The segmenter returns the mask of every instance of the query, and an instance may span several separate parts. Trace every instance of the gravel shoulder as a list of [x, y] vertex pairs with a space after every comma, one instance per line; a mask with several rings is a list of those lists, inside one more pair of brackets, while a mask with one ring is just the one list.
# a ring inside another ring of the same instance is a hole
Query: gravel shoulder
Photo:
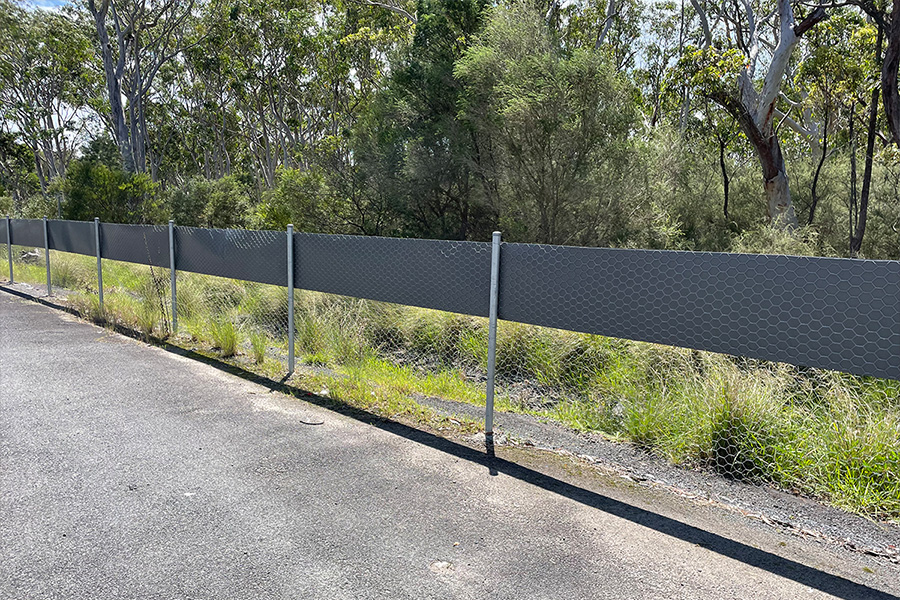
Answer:
[[[577, 432], [552, 421], [539, 419], [528, 414], [494, 413], [498, 444], [526, 446], [574, 456], [609, 473], [646, 486], [665, 490], [698, 503], [716, 505], [784, 532], [878, 557], [890, 562], [900, 563], [900, 524], [874, 521], [830, 506], [810, 498], [787, 493], [773, 487], [750, 484], [726, 478], [711, 472], [681, 468], [632, 444], [607, 440], [601, 435]], [[420, 396], [415, 400], [447, 416], [483, 417], [483, 407], [435, 398]]]

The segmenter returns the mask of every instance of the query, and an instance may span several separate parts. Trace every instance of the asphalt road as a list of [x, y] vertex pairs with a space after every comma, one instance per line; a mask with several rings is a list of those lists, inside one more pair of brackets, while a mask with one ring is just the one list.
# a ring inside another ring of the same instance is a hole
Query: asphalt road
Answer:
[[499, 447], [494, 458], [465, 442], [447, 439], [400, 424], [340, 413], [277, 393], [204, 364], [79, 321], [68, 315], [0, 291], [0, 599], [106, 598], [489, 598], [493, 599], [764, 598], [893, 598], [900, 585], [897, 567], [759, 527], [731, 514], [601, 476], [569, 459]]

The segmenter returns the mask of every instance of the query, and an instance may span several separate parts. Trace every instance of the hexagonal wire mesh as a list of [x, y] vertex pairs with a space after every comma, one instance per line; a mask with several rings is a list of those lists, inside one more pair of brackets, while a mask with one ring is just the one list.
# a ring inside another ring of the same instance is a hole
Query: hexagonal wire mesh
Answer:
[[[681, 464], [712, 469], [727, 476], [816, 494], [853, 509], [896, 517], [900, 512], [900, 402], [897, 383], [759, 360], [772, 358], [897, 378], [900, 341], [900, 307], [889, 291], [900, 286], [898, 263], [591, 249], [503, 244], [501, 265], [500, 317], [497, 347], [498, 408], [534, 413], [585, 430], [629, 440]], [[422, 399], [428, 396], [483, 404], [487, 351], [487, 319], [487, 314], [490, 246], [482, 244], [295, 234], [295, 285], [312, 291], [294, 291], [298, 385], [345, 386], [357, 393]], [[245, 362], [262, 362], [273, 375], [283, 373], [287, 349], [286, 233], [230, 231], [176, 229], [179, 342]], [[104, 280], [108, 298], [122, 292], [136, 315], [155, 313], [154, 332], [165, 333], [171, 315], [167, 315], [168, 255], [165, 228], [136, 230], [121, 226], [111, 226], [106, 252], [154, 266], [124, 265], [105, 259]], [[601, 336], [597, 334], [746, 354], [745, 358]], [[565, 327], [553, 329], [513, 321]]]
[[[900, 328], [900, 264], [888, 261], [853, 261], [834, 259], [551, 247], [521, 244], [503, 245], [499, 316], [517, 321], [562, 327], [566, 331], [502, 322], [498, 338], [497, 383], [513, 407], [562, 420], [574, 427], [632, 441], [680, 464], [711, 469], [725, 476], [817, 495], [852, 509], [895, 518], [900, 516]], [[850, 376], [820, 367], [892, 378], [892, 381]], [[657, 344], [670, 344], [727, 353], [718, 354]]]

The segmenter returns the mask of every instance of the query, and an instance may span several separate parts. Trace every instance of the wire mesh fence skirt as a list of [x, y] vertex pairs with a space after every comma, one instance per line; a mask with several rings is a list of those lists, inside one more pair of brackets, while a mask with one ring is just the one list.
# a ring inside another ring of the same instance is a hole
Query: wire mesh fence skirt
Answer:
[[11, 222], [11, 243], [15, 245], [20, 245], [40, 247], [44, 247], [44, 230], [43, 221], [38, 219], [16, 219]]
[[[500, 316], [496, 345], [496, 405], [499, 410], [523, 412], [632, 444], [680, 465], [711, 471], [748, 484], [773, 485], [880, 518], [900, 519], [900, 382], [758, 359], [762, 357], [820, 364], [829, 360], [871, 374], [890, 374], [898, 356], [900, 274], [897, 263], [622, 251], [507, 244], [501, 249]], [[175, 229], [178, 333], [173, 332], [168, 227], [102, 225], [104, 308], [100, 309], [93, 241], [93, 224], [53, 224], [51, 231], [50, 271], [55, 295], [89, 317], [212, 356], [252, 372], [383, 415], [420, 414], [431, 399], [484, 406], [488, 358], [488, 319], [490, 245], [297, 234], [294, 238], [296, 285], [313, 290], [293, 290], [296, 372], [287, 379], [289, 292], [283, 285], [287, 268], [287, 233]], [[42, 221], [16, 222], [12, 235], [30, 243], [13, 246], [15, 279], [41, 288], [47, 281]], [[669, 342], [745, 353], [743, 357], [651, 343]], [[650, 340], [631, 341], [596, 333]]]
[[[45, 253], [42, 242], [39, 246], [12, 244], [11, 249], [13, 261], [13, 273], [15, 281], [37, 285], [46, 285]], [[4, 270], [8, 276], [9, 266], [7, 251], [4, 246], [3, 253]]]
[[284, 287], [179, 271], [176, 280], [176, 300], [179, 328], [177, 339], [189, 343], [192, 348], [213, 353], [221, 357], [281, 370], [282, 376], [287, 354], [288, 325], [287, 314], [287, 291]]
[[97, 269], [96, 259], [91, 256], [81, 255], [50, 249], [51, 281], [54, 295], [67, 295], [73, 293], [96, 294], [98, 290]]
[[169, 278], [168, 270], [146, 265], [135, 264], [131, 262], [103, 259], [104, 306], [103, 317], [108, 323], [125, 327], [133, 330], [148, 338], [155, 337], [164, 339], [171, 334], [171, 316]]
[[178, 269], [197, 273], [283, 286], [287, 284], [286, 232], [229, 230], [175, 227], [176, 264]]
[[504, 244], [502, 251], [499, 316], [504, 319], [628, 339], [652, 342], [870, 375], [900, 379], [900, 264], [895, 261], [852, 261], [847, 259], [562, 247], [525, 244]]

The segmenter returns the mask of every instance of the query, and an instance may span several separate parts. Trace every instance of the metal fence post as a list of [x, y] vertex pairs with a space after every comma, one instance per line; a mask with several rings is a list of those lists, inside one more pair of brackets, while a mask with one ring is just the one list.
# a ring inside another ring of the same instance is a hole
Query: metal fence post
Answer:
[[293, 224], [287, 225], [287, 281], [288, 303], [288, 375], [293, 374], [295, 363], [294, 332], [294, 263], [293, 240]]
[[49, 239], [48, 220], [45, 215], [43, 218], [44, 231], [45, 251], [46, 279], [47, 277], [47, 295], [52, 296], [51, 272], [49, 249]]
[[97, 264], [98, 284], [98, 292], [100, 309], [101, 315], [104, 310], [104, 296], [103, 287], [102, 264], [102, 258], [100, 242], [100, 225], [99, 218], [95, 216], [94, 221], [95, 244]]
[[174, 220], [169, 220], [169, 237], [170, 267], [171, 314], [172, 328], [173, 335], [177, 333], [178, 328], [177, 319], [177, 305], [176, 282], [176, 267], [175, 248], [174, 225]]
[[492, 239], [491, 273], [489, 321], [488, 358], [488, 368], [486, 390], [485, 434], [487, 444], [493, 443], [494, 381], [495, 377], [496, 355], [497, 322], [498, 318], [499, 280], [501, 237], [500, 231], [494, 231]]
[[6, 217], [7, 245], [8, 254], [9, 276], [9, 280], [10, 284], [14, 284], [13, 266], [11, 245], [11, 220], [8, 214]]

